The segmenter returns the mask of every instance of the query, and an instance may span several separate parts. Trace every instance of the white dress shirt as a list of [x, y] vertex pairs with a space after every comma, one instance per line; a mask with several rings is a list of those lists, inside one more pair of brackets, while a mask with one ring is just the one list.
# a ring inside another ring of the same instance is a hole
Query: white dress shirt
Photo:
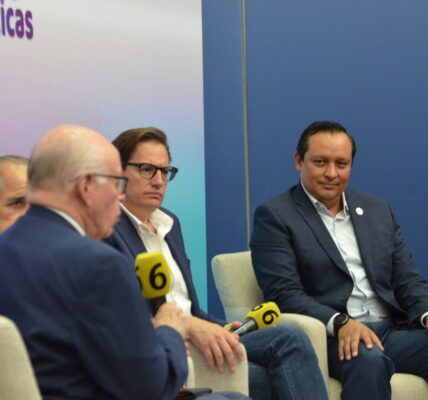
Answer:
[[121, 208], [130, 219], [133, 225], [137, 231], [148, 252], [162, 252], [165, 258], [171, 271], [172, 279], [172, 284], [170, 292], [166, 296], [167, 301], [173, 303], [180, 308], [184, 315], [191, 316], [191, 302], [188, 293], [186, 284], [181, 271], [172, 255], [167, 242], [165, 240], [165, 236], [171, 231], [173, 224], [173, 219], [168, 215], [159, 209], [157, 209], [151, 214], [149, 220], [156, 230], [155, 234], [142, 222], [121, 204]]

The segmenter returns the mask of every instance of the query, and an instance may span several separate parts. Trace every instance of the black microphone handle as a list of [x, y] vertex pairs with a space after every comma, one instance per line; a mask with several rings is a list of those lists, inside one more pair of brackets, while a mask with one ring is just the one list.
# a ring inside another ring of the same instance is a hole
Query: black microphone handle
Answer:
[[150, 299], [150, 302], [153, 316], [156, 315], [157, 312], [161, 305], [165, 303], [166, 302], [166, 298], [165, 296], [161, 296], [156, 298]]
[[239, 327], [239, 328], [232, 332], [233, 334], [237, 334], [239, 336], [246, 334], [255, 330], [258, 328], [256, 323], [254, 320], [250, 319], [251, 320], [248, 320]]

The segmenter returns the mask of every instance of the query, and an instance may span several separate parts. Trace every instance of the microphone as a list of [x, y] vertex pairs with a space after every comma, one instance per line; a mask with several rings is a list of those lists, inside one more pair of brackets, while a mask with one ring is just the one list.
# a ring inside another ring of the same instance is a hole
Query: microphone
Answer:
[[161, 305], [166, 302], [165, 296], [170, 290], [172, 278], [169, 267], [162, 253], [158, 252], [148, 252], [137, 255], [135, 261], [135, 269], [141, 290], [144, 297], [150, 300], [153, 315], [155, 315]]
[[264, 302], [250, 310], [250, 311], [245, 318], [248, 322], [244, 322], [237, 330], [231, 332], [240, 336], [248, 333], [258, 329], [262, 329], [275, 326], [279, 319], [281, 313], [276, 303], [272, 302]]

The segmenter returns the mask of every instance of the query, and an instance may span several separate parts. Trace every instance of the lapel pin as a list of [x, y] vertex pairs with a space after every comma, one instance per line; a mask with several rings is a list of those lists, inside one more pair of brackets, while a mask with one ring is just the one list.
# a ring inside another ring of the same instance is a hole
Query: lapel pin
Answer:
[[356, 211], [357, 214], [361, 216], [362, 214], [363, 216], [364, 212], [362, 208], [358, 207], [357, 207], [355, 211]]

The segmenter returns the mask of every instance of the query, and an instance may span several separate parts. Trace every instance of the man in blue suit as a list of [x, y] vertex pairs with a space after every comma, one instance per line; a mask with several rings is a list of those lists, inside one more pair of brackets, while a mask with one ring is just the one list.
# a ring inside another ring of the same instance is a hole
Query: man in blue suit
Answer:
[[[161, 208], [168, 182], [173, 179], [178, 170], [170, 165], [171, 157], [166, 135], [157, 128], [141, 128], [124, 131], [112, 142], [119, 150], [124, 168], [124, 174], [128, 179], [128, 185], [121, 205], [122, 211], [119, 224], [115, 226], [113, 234], [107, 241], [129, 257], [129, 264], [133, 265], [136, 254], [148, 251], [159, 251], [163, 253], [173, 274], [173, 287], [166, 300], [175, 303], [188, 318], [189, 328], [189, 338], [203, 353], [209, 365], [221, 371], [227, 366], [233, 371], [236, 366], [236, 357], [243, 358], [238, 338], [222, 327], [226, 323], [203, 311], [200, 307], [192, 280], [190, 266], [185, 250], [179, 220], [173, 213]], [[240, 339], [245, 346], [250, 364], [250, 395], [254, 400], [287, 399], [327, 399], [327, 393], [318, 365], [316, 356], [308, 339], [302, 331], [292, 327], [279, 326], [249, 333]], [[240, 323], [234, 322], [232, 328], [237, 328]]]
[[157, 315], [152, 318], [139, 288], [133, 267], [123, 255], [99, 240], [110, 235], [119, 215], [119, 203], [126, 185], [117, 150], [104, 137], [87, 128], [67, 125], [58, 127], [47, 133], [34, 148], [29, 165], [29, 187], [27, 197], [31, 206], [28, 212], [0, 236], [0, 313], [12, 319], [17, 325], [24, 339], [44, 399], [130, 400], [155, 399], [171, 400], [182, 386], [187, 376], [186, 350], [184, 340], [188, 336], [186, 319], [173, 304], [162, 305]]
[[311, 124], [301, 135], [295, 155], [296, 168], [300, 173], [301, 182], [283, 194], [265, 203], [256, 210], [251, 241], [252, 258], [257, 278], [266, 298], [276, 302], [283, 311], [305, 314], [319, 319], [326, 324], [328, 335], [328, 353], [330, 374], [343, 382], [342, 399], [391, 399], [390, 378], [394, 372], [406, 372], [428, 378], [428, 283], [418, 272], [404, 243], [401, 231], [390, 205], [386, 200], [347, 188], [356, 149], [354, 140], [342, 125], [334, 122], [322, 121]]

